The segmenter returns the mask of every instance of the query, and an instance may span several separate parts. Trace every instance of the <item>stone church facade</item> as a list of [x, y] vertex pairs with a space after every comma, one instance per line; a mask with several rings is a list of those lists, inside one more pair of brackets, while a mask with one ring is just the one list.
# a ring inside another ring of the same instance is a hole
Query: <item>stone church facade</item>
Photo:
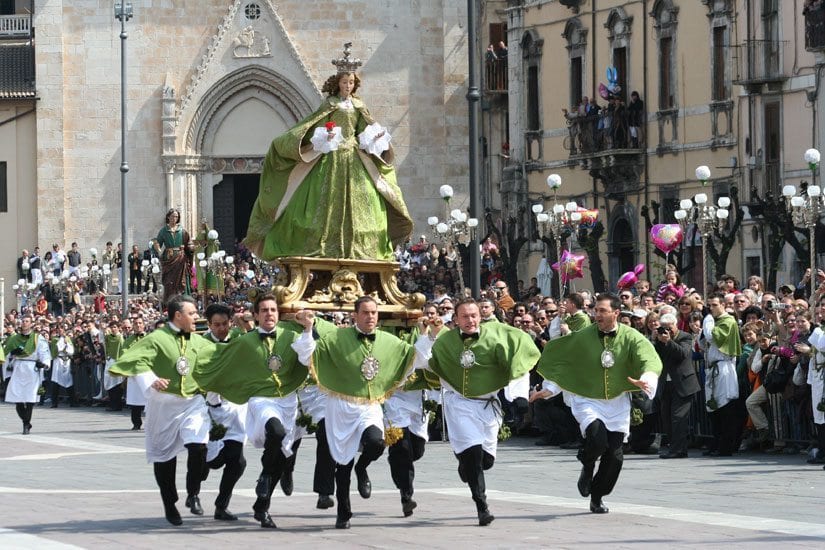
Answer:
[[[452, 184], [460, 195], [467, 187], [467, 61], [466, 1], [434, 0], [408, 2], [363, 0], [281, 0], [158, 0], [134, 3], [134, 17], [127, 22], [128, 242], [143, 249], [157, 232], [168, 207], [178, 207], [191, 233], [202, 220], [218, 227], [225, 247], [230, 248], [233, 238], [241, 238], [258, 185], [257, 176], [271, 139], [317, 108], [322, 98], [320, 86], [335, 70], [330, 60], [341, 56], [344, 42], [352, 42], [353, 55], [363, 61], [361, 95], [372, 113], [392, 134], [400, 183], [419, 234], [425, 232], [427, 216], [440, 213], [439, 185]], [[84, 257], [107, 240], [120, 242], [120, 22], [115, 19], [111, 4], [92, 0], [38, 0], [34, 2], [36, 81], [37, 97], [34, 181], [11, 181], [17, 204], [29, 207], [34, 220], [17, 223], [16, 239], [4, 246], [3, 277], [16, 280], [11, 260], [23, 248], [78, 242]]]

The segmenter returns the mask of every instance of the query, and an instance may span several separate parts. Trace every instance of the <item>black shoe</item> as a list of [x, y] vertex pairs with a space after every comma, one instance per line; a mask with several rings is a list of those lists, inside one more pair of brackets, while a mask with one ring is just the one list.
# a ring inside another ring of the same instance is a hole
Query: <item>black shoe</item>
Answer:
[[318, 500], [316, 506], [317, 509], [327, 509], [332, 508], [335, 504], [331, 496], [327, 495], [319, 495]]
[[665, 459], [673, 459], [688, 458], [688, 453], [684, 451], [682, 452], [677, 452], [667, 451], [667, 452], [660, 454], [658, 458]]
[[58, 408], [58, 404], [56, 403], [52, 403], [50, 407], [50, 408], [54, 409]]
[[283, 492], [287, 496], [291, 496], [293, 492], [294, 485], [293, 484], [293, 477], [292, 472], [284, 472], [280, 480], [280, 486]]
[[166, 520], [171, 524], [175, 526], [182, 525], [183, 522], [179, 512], [174, 504], [164, 505], [164, 511]]
[[185, 504], [190, 510], [192, 514], [197, 515], [203, 515], [204, 513], [203, 509], [200, 503], [198, 495], [191, 495], [186, 498]]
[[272, 484], [273, 480], [271, 475], [265, 474], [261, 474], [257, 482], [255, 490], [256, 496], [260, 498], [265, 499], [270, 497]]
[[338, 519], [340, 520], [336, 520], [335, 527], [337, 529], [350, 529], [351, 525], [349, 520], [342, 520]]
[[719, 456], [719, 451], [717, 450], [707, 450], [702, 452], [702, 456], [717, 457]]
[[141, 430], [141, 426], [139, 425], [133, 425], [131, 429], [131, 431], [137, 431]]
[[591, 489], [591, 485], [593, 476], [594, 466], [583, 465], [577, 484], [578, 489], [581, 496], [586, 497], [590, 495]]
[[495, 518], [489, 511], [490, 510], [485, 509], [478, 512], [478, 520], [479, 526], [486, 526], [493, 522]]
[[268, 512], [263, 511], [261, 512], [254, 512], [254, 519], [259, 521], [262, 528], [273, 529], [278, 528]]
[[604, 504], [601, 499], [595, 500], [591, 499], [590, 504], [590, 512], [598, 514], [605, 514], [609, 512], [609, 510]]
[[417, 507], [417, 503], [411, 497], [406, 499], [402, 499], [402, 509], [404, 517], [409, 517], [413, 514], [413, 510]]
[[370, 498], [371, 494], [371, 483], [365, 468], [363, 469], [356, 468], [355, 471], [357, 479], [358, 491], [361, 497], [365, 499]]
[[28, 424], [24, 424], [22, 434], [24, 435], [28, 435], [30, 432], [30, 425]]
[[234, 521], [238, 520], [238, 517], [230, 512], [227, 508], [216, 507], [214, 515], [214, 520], [229, 521]]

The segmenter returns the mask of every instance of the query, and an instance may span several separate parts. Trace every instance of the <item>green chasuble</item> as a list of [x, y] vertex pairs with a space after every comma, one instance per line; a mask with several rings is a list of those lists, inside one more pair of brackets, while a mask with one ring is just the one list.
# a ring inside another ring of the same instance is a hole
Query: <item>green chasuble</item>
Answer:
[[[275, 329], [276, 339], [262, 338], [257, 330], [251, 331], [220, 346], [214, 360], [207, 365], [198, 367], [194, 372], [195, 379], [204, 390], [216, 392], [229, 401], [240, 404], [246, 403], [251, 397], [284, 397], [298, 389], [307, 378], [308, 368], [299, 362], [297, 353], [290, 346], [300, 336], [303, 326], [300, 332], [291, 327], [284, 327], [288, 323], [280, 322]], [[278, 356], [281, 361], [273, 360], [270, 369], [270, 357], [274, 355]]]
[[[639, 391], [638, 387], [626, 380], [628, 376], [637, 379], [645, 372], [661, 373], [662, 363], [651, 342], [639, 332], [619, 322], [616, 336], [600, 337], [598, 326], [593, 324], [581, 330], [547, 343], [542, 354], [537, 370], [544, 378], [557, 384], [564, 390], [587, 398], [607, 400], [612, 399], [628, 391]], [[611, 368], [602, 367], [601, 354], [607, 348], [612, 352], [615, 362]]]
[[[185, 397], [193, 396], [200, 391], [192, 375], [196, 368], [201, 368], [212, 360], [216, 349], [215, 344], [197, 334], [191, 334], [188, 341], [166, 325], [155, 330], [130, 347], [109, 369], [111, 375], [134, 376], [151, 371], [160, 378], [169, 379], [169, 384], [165, 392]], [[190, 372], [182, 376], [176, 369], [176, 364], [180, 356], [186, 356]]]
[[[432, 354], [429, 364], [432, 371], [463, 396], [472, 398], [490, 393], [505, 387], [512, 381], [527, 373], [534, 367], [540, 356], [540, 352], [528, 334], [503, 323], [484, 323], [479, 326], [479, 338], [462, 341], [459, 329], [455, 328], [439, 335], [432, 347]], [[472, 351], [475, 357], [475, 364], [468, 368], [463, 368], [460, 362], [461, 356], [465, 349]]]
[[117, 360], [125, 350], [123, 336], [119, 334], [115, 335], [110, 334], [105, 336], [104, 346], [107, 359], [110, 358]]
[[[50, 351], [51, 355], [53, 359], [59, 357], [59, 351], [57, 346], [59, 339], [58, 337], [51, 338], [49, 343]], [[67, 347], [71, 345], [73, 346], [73, 341], [68, 336], [64, 336], [64, 340]]]
[[405, 381], [402, 389], [405, 391], [416, 391], [434, 389], [440, 388], [440, 379], [432, 371], [425, 369], [415, 369]]
[[713, 341], [721, 351], [727, 355], [734, 357], [738, 357], [742, 352], [742, 348], [739, 333], [739, 327], [734, 317], [726, 313], [714, 319], [714, 327], [712, 330]]
[[14, 350], [19, 350], [22, 352], [15, 355], [19, 357], [27, 357], [31, 355], [35, 352], [39, 335], [33, 331], [27, 336], [17, 333], [13, 334], [8, 338], [3, 346], [6, 355], [11, 355]]
[[[378, 158], [360, 149], [357, 136], [374, 120], [360, 98], [351, 96], [351, 108], [336, 95], [325, 99], [317, 110], [285, 133], [272, 141], [263, 165], [258, 196], [252, 211], [244, 244], [260, 258], [266, 260], [287, 256], [301, 256], [379, 260], [393, 260], [393, 247], [411, 235], [413, 225], [402, 196], [392, 164], [392, 147]], [[310, 140], [316, 128], [323, 128], [329, 122], [340, 129], [343, 140], [337, 150], [324, 154], [313, 150]]]
[[[415, 352], [414, 347], [392, 335], [380, 330], [375, 330], [375, 342], [359, 338], [355, 327], [337, 329], [318, 340], [316, 350], [313, 356], [311, 369], [320, 389], [329, 394], [351, 401], [363, 403], [383, 401], [402, 385], [411, 368]], [[376, 372], [371, 371], [369, 361], [364, 361], [370, 356], [379, 362]]]
[[577, 332], [582, 329], [590, 325], [591, 321], [588, 315], [581, 311], [577, 311], [575, 314], [568, 316], [565, 322], [568, 326], [571, 332]]
[[142, 335], [133, 334], [126, 338], [123, 345], [123, 350], [124, 352], [141, 340], [146, 336]]

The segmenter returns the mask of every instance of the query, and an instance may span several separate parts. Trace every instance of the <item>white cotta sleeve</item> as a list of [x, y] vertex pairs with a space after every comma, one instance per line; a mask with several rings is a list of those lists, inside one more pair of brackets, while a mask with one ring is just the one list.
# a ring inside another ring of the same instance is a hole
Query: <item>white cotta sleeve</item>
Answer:
[[421, 335], [416, 341], [414, 345], [415, 351], [415, 355], [413, 367], [415, 369], [429, 369], [429, 360], [431, 356], [431, 352], [434, 341], [428, 335]]
[[300, 363], [306, 366], [309, 366], [312, 355], [317, 347], [311, 331], [304, 331], [291, 345], [292, 349], [298, 354], [298, 359]]
[[542, 384], [542, 389], [551, 392], [551, 394], [544, 398], [548, 399], [556, 395], [562, 391], [560, 387], [555, 382], [548, 380], [544, 380]]
[[713, 340], [712, 332], [715, 327], [715, 322], [713, 316], [709, 314], [704, 317], [702, 328], [702, 334], [705, 340], [705, 347], [709, 348]]
[[528, 372], [523, 375], [511, 381], [504, 389], [504, 396], [508, 401], [512, 401], [517, 398], [521, 397], [526, 399], [529, 395], [530, 386], [529, 379], [530, 373]]
[[141, 393], [148, 399], [150, 392], [152, 389], [152, 384], [160, 378], [152, 371], [150, 369], [149, 371], [133, 376], [130, 381], [136, 382]]
[[656, 394], [657, 389], [658, 385], [659, 377], [656, 373], [652, 372], [645, 372], [641, 375], [640, 379], [645, 382], [649, 383], [649, 391], [645, 392], [650, 399], [653, 399]]

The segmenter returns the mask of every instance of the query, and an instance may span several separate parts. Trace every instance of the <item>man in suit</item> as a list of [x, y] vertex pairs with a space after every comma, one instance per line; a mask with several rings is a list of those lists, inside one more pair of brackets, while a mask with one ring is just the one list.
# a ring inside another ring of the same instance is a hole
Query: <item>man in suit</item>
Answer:
[[670, 443], [669, 450], [660, 454], [661, 459], [687, 458], [689, 419], [693, 396], [701, 390], [692, 361], [692, 339], [691, 335], [679, 330], [675, 315], [667, 313], [660, 318], [660, 326], [655, 337], [654, 346], [662, 361], [663, 367], [660, 382], [662, 388], [661, 403], [662, 427], [670, 427], [669, 437]]
[[131, 253], [128, 255], [129, 273], [129, 292], [132, 294], [136, 293], [140, 294], [142, 291], [142, 278], [141, 270], [143, 255], [138, 249], [138, 245], [133, 245]]

